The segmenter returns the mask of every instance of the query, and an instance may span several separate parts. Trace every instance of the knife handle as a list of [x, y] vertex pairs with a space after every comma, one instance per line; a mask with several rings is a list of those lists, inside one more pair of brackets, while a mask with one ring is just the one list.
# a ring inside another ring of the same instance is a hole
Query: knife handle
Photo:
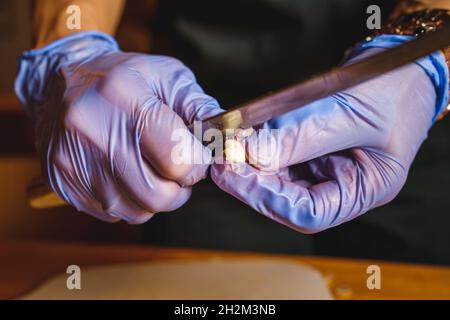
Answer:
[[68, 204], [62, 199], [53, 191], [48, 183], [41, 176], [32, 180], [27, 189], [27, 198], [28, 204], [31, 208], [38, 209], [46, 209], [64, 206]]

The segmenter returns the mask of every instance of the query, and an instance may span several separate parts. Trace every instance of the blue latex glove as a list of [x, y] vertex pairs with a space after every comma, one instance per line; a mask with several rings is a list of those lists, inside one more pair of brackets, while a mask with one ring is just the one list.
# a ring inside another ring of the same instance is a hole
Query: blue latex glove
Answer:
[[[127, 53], [121, 52], [112, 38], [102, 33], [84, 32], [72, 35], [55, 42], [44, 48], [24, 53], [20, 61], [20, 70], [16, 80], [16, 91], [21, 101], [28, 109], [36, 121], [36, 142], [52, 188], [65, 200], [78, 209], [106, 221], [115, 221], [122, 219], [130, 223], [144, 223], [155, 213], [174, 210], [184, 204], [190, 196], [192, 185], [206, 176], [210, 153], [185, 127], [193, 122], [221, 111], [216, 101], [205, 93], [197, 83], [192, 72], [177, 60], [168, 57]], [[171, 161], [171, 153], [174, 145], [179, 145], [181, 139], [185, 145], [185, 149], [199, 152], [197, 164], [178, 164]], [[174, 140], [172, 134], [176, 130], [186, 136]]]
[[[248, 157], [254, 164], [213, 165], [211, 173], [213, 179], [218, 186], [268, 217], [304, 233], [314, 233], [341, 224], [390, 201], [398, 194], [405, 182], [411, 164], [416, 154], [435, 118], [447, 104], [448, 78], [448, 68], [442, 55], [438, 53], [345, 91], [274, 119], [264, 125], [264, 129], [279, 129], [279, 148], [266, 159], [264, 151], [265, 135], [253, 135], [247, 140]], [[355, 60], [396, 45], [410, 38], [399, 36], [382, 36], [361, 46], [355, 51]], [[281, 168], [272, 174], [267, 173], [277, 165]]]

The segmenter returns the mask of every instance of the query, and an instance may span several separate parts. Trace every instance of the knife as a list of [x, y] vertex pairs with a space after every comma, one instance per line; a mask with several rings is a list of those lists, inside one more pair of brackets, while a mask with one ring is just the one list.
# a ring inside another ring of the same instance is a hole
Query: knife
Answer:
[[204, 120], [203, 125], [204, 130], [215, 128], [222, 130], [229, 129], [246, 129], [265, 122], [273, 118], [293, 110], [301, 108], [313, 102], [362, 83], [433, 53], [450, 45], [450, 24], [435, 32], [425, 35], [388, 50], [351, 64], [320, 74], [302, 82], [273, 93], [252, 100], [211, 118]]

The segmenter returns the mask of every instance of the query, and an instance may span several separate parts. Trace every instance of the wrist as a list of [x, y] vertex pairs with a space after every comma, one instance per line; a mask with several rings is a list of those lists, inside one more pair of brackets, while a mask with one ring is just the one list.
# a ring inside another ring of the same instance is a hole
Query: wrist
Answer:
[[87, 60], [107, 53], [114, 52], [119, 50], [118, 45], [112, 37], [106, 34], [98, 32], [79, 32], [60, 39], [51, 43], [44, 47], [25, 52], [19, 57], [19, 67], [15, 83], [15, 91], [23, 107], [33, 115], [35, 111], [36, 106], [44, 103], [47, 99], [47, 84], [51, 82], [60, 71], [62, 67], [79, 64]]
[[[449, 78], [449, 70], [444, 56], [440, 52], [436, 52], [431, 55], [419, 59], [414, 62], [416, 64], [424, 71], [434, 86], [436, 93], [435, 114], [433, 121], [439, 118], [446, 108], [448, 104]], [[374, 38], [369, 38], [355, 46], [347, 55], [347, 59], [352, 59], [359, 55], [365, 51], [372, 48], [389, 49], [408, 41], [410, 41], [415, 38], [413, 36], [395, 35], [381, 35]]]
[[81, 62], [88, 58], [99, 55], [101, 54], [119, 50], [117, 42], [109, 35], [101, 32], [93, 31], [83, 31], [73, 33], [58, 39], [40, 48], [33, 49], [25, 52], [20, 56], [20, 61], [24, 60], [28, 62], [40, 62], [46, 59], [51, 59], [59, 65], [64, 64], [73, 64]]
[[[384, 34], [409, 36], [418, 37], [424, 34], [431, 33], [450, 24], [450, 2], [447, 0], [402, 0], [391, 15], [387, 23], [376, 35]], [[442, 49], [440, 52], [446, 62], [447, 68], [447, 77], [450, 67], [450, 46]], [[437, 121], [450, 111], [450, 106], [448, 103], [448, 96], [450, 92], [447, 92], [446, 105], [442, 106], [440, 112], [437, 116]], [[447, 81], [447, 90], [448, 86], [449, 77]]]
[[98, 32], [94, 30], [99, 30], [99, 28], [95, 27], [90, 28], [85, 30], [84, 29], [78, 30], [70, 30], [65, 27], [60, 29], [55, 30], [51, 33], [47, 34], [42, 34], [37, 37], [36, 43], [34, 49], [35, 50], [43, 49], [44, 48], [51, 45], [52, 44], [64, 39], [80, 33], [91, 32]]

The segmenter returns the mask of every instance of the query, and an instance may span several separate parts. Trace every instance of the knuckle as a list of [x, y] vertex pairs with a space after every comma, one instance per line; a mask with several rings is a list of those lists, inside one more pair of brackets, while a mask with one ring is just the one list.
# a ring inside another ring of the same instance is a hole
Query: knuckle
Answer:
[[170, 208], [170, 204], [172, 201], [172, 197], [170, 197], [170, 195], [163, 194], [159, 192], [154, 192], [151, 196], [151, 197], [153, 201], [147, 201], [146, 205], [152, 212], [156, 213], [168, 211], [169, 206]]
[[162, 63], [171, 66], [172, 68], [181, 69], [187, 69], [187, 67], [178, 59], [173, 57], [165, 56], [160, 56], [161, 60]]
[[400, 192], [403, 188], [406, 182], [407, 176], [407, 174], [405, 170], [397, 170], [393, 176], [392, 181], [389, 186], [388, 190], [390, 195], [387, 202], [388, 202], [394, 199]]
[[141, 213], [136, 214], [127, 218], [127, 222], [130, 224], [135, 225], [143, 224], [149, 221], [153, 216], [153, 215], [154, 214], [141, 212]]
[[49, 156], [47, 165], [53, 167], [56, 171], [63, 172], [69, 172], [72, 170], [72, 166], [70, 160], [59, 150], [53, 150]]
[[315, 214], [311, 211], [305, 211], [300, 214], [300, 215], [298, 220], [295, 225], [296, 225], [296, 229], [302, 233], [307, 234], [314, 234], [319, 232], [323, 230], [323, 228], [320, 221]]
[[126, 88], [128, 88], [130, 84], [130, 80], [128, 76], [129, 72], [123, 65], [113, 66], [108, 72], [107, 75], [100, 77], [96, 86], [97, 89], [100, 94], [108, 96], [110, 94], [118, 95], [117, 94], [125, 93]]
[[365, 168], [367, 173], [365, 184], [370, 187], [372, 201], [371, 208], [377, 206], [385, 204], [391, 201], [399, 194], [406, 182], [408, 170], [399, 160], [386, 156], [376, 155], [371, 155], [373, 163]]
[[136, 69], [141, 71], [147, 74], [154, 74], [156, 70], [162, 70], [160, 69], [171, 70], [177, 70], [188, 69], [181, 61], [175, 58], [169, 56], [159, 55], [148, 55], [144, 56], [134, 57], [130, 62]]
[[190, 78], [194, 78], [194, 76], [192, 72], [183, 62], [178, 59], [172, 57], [162, 56], [160, 60], [160, 63], [164, 69], [166, 69], [168, 73], [181, 74]]
[[76, 130], [80, 125], [81, 121], [79, 112], [78, 112], [74, 106], [69, 106], [65, 115], [64, 114], [63, 123], [64, 129], [71, 131]]
[[169, 162], [165, 164], [164, 163], [162, 168], [161, 169], [162, 174], [163, 172], [164, 177], [170, 180], [178, 182], [181, 185], [191, 185], [192, 183], [192, 171], [195, 169], [190, 165], [180, 165], [176, 166]]
[[150, 211], [154, 213], [172, 211], [179, 207], [173, 204], [179, 203], [179, 192], [172, 189], [166, 188], [161, 186], [161, 187], [154, 191], [150, 196], [148, 205], [151, 210]]

